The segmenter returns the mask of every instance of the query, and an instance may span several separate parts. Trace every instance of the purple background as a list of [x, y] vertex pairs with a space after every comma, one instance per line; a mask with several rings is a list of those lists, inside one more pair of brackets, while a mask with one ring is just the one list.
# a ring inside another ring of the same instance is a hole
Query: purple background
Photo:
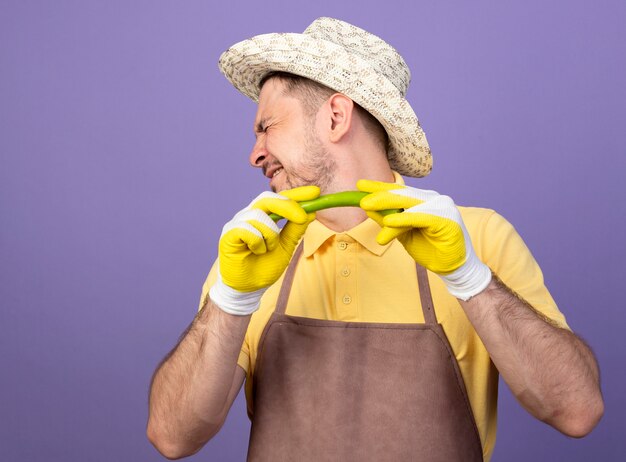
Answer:
[[[248, 163], [255, 106], [234, 90], [216, 69], [218, 55], [231, 44], [257, 33], [303, 30], [316, 17], [326, 15], [348, 20], [386, 38], [404, 55], [414, 74], [408, 96], [424, 126], [436, 160], [432, 176], [408, 183], [449, 193], [459, 203], [495, 208], [514, 223], [542, 266], [547, 283], [573, 329], [591, 343], [602, 367], [606, 414], [597, 429], [584, 440], [569, 439], [527, 415], [502, 386], [496, 461], [561, 460], [624, 460], [625, 364], [624, 260], [626, 150], [623, 139], [626, 122], [626, 7], [623, 1], [516, 2], [364, 1], [315, 1], [296, 6], [294, 1], [230, 2], [90, 1], [0, 2], [0, 459], [8, 461], [139, 461], [162, 460], [145, 438], [148, 385], [153, 369], [195, 315], [201, 285], [216, 254], [216, 243], [222, 224], [268, 184]], [[222, 432], [191, 460], [243, 460], [246, 451], [248, 423], [240, 395]]]

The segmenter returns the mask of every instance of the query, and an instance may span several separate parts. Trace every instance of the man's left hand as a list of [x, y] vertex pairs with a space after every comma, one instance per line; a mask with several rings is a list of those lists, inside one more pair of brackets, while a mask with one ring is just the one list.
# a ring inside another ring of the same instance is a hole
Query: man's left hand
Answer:
[[[358, 190], [371, 193], [360, 201], [360, 205], [382, 228], [377, 237], [377, 243], [384, 245], [395, 239], [399, 240], [416, 262], [440, 276], [446, 284], [450, 293], [461, 300], [466, 300], [482, 291], [491, 281], [491, 270], [476, 255], [459, 211], [450, 197], [441, 195], [434, 191], [423, 190], [393, 183], [387, 183], [369, 180], [360, 180], [357, 184]], [[402, 207], [404, 212], [382, 216], [378, 211]]]

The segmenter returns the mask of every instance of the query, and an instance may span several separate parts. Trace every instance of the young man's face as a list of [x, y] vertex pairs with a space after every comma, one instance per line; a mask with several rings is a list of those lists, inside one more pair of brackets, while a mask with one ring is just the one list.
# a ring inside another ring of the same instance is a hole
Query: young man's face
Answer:
[[286, 95], [284, 91], [284, 83], [277, 78], [271, 78], [264, 85], [260, 94], [254, 129], [256, 141], [249, 159], [252, 166], [261, 168], [264, 174], [269, 180], [269, 187], [276, 192], [306, 185], [318, 185], [324, 191], [332, 181], [334, 165], [316, 129], [316, 118], [305, 114], [301, 102], [294, 96]]

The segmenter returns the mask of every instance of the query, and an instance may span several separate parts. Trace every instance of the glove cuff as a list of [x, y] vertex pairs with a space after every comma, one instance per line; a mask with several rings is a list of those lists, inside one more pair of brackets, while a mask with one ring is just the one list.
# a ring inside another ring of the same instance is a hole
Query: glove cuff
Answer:
[[492, 278], [492, 272], [488, 266], [474, 256], [471, 260], [466, 261], [463, 265], [452, 273], [441, 277], [452, 295], [461, 300], [466, 301], [484, 290], [488, 285]]
[[222, 280], [221, 276], [218, 271], [218, 278], [216, 283], [210, 288], [209, 295], [214, 304], [218, 306], [223, 311], [230, 314], [240, 316], [250, 315], [259, 309], [261, 297], [268, 288], [264, 288], [251, 292], [240, 292], [226, 285]]

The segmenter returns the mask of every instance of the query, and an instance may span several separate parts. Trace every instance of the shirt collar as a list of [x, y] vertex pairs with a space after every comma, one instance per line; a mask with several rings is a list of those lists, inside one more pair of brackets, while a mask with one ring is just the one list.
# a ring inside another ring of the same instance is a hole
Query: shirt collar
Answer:
[[[376, 242], [376, 237], [381, 227], [373, 220], [368, 218], [353, 228], [343, 233], [338, 233], [328, 228], [317, 220], [313, 221], [308, 227], [304, 237], [304, 256], [309, 257], [314, 253], [329, 239], [334, 236], [342, 234], [348, 235], [372, 253], [378, 256], [382, 255], [392, 243], [382, 246]], [[404, 185], [404, 180], [397, 172], [393, 171], [395, 183]]]

